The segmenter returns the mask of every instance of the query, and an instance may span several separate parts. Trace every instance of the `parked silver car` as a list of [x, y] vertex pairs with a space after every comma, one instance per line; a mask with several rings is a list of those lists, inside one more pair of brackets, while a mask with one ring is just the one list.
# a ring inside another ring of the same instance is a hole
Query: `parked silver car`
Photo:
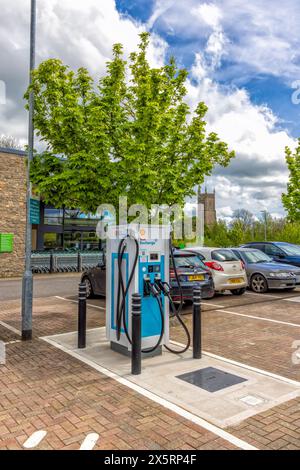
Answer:
[[244, 262], [248, 278], [249, 286], [255, 293], [264, 293], [268, 291], [268, 289], [282, 289], [293, 290], [298, 286], [300, 286], [300, 268], [288, 264], [278, 263], [261, 251], [253, 248], [232, 248], [232, 251]]

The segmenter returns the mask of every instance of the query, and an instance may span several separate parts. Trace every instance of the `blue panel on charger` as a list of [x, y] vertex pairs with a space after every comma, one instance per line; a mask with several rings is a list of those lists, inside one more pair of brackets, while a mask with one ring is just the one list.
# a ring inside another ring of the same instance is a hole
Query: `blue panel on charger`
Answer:
[[[155, 336], [159, 336], [161, 333], [162, 324], [161, 315], [158, 303], [156, 299], [152, 295], [148, 297], [143, 297], [144, 291], [144, 278], [145, 274], [150, 277], [151, 283], [154, 283], [157, 272], [149, 273], [149, 266], [159, 266], [160, 270], [161, 280], [164, 281], [165, 259], [163, 255], [161, 258], [161, 262], [159, 263], [150, 262], [140, 263], [139, 268], [139, 291], [143, 298], [142, 301], [142, 337], [145, 338]], [[161, 297], [163, 308], [164, 311], [164, 304], [165, 300], [163, 296]]]

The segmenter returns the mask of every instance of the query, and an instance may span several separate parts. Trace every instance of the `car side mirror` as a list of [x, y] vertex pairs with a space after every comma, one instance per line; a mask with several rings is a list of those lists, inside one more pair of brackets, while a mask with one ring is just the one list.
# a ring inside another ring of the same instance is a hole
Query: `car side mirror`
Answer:
[[286, 256], [282, 253], [278, 253], [276, 256], [281, 259], [284, 259], [285, 257]]

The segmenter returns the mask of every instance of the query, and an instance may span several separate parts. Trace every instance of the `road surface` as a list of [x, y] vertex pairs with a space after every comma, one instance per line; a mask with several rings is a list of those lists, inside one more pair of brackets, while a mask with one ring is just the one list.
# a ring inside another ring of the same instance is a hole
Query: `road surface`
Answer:
[[[38, 298], [54, 296], [75, 296], [78, 292], [78, 284], [79, 284], [81, 275], [77, 273], [73, 274], [62, 274], [54, 275], [34, 276], [34, 297]], [[0, 301], [16, 300], [21, 298], [22, 286], [22, 279], [0, 279]]]

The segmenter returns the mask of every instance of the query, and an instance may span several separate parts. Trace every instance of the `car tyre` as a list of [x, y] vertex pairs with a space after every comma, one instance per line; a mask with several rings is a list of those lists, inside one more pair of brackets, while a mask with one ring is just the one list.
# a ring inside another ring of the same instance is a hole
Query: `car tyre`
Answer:
[[244, 293], [245, 295], [246, 289], [247, 288], [241, 288], [239, 289], [231, 290], [232, 295], [239, 296], [243, 295]]
[[262, 294], [267, 292], [268, 290], [268, 284], [266, 278], [261, 274], [254, 274], [251, 279], [250, 286], [251, 290], [255, 292], [256, 293]]
[[94, 297], [94, 293], [92, 285], [90, 279], [88, 277], [84, 277], [82, 281], [82, 283], [86, 285], [87, 299], [93, 298]]

